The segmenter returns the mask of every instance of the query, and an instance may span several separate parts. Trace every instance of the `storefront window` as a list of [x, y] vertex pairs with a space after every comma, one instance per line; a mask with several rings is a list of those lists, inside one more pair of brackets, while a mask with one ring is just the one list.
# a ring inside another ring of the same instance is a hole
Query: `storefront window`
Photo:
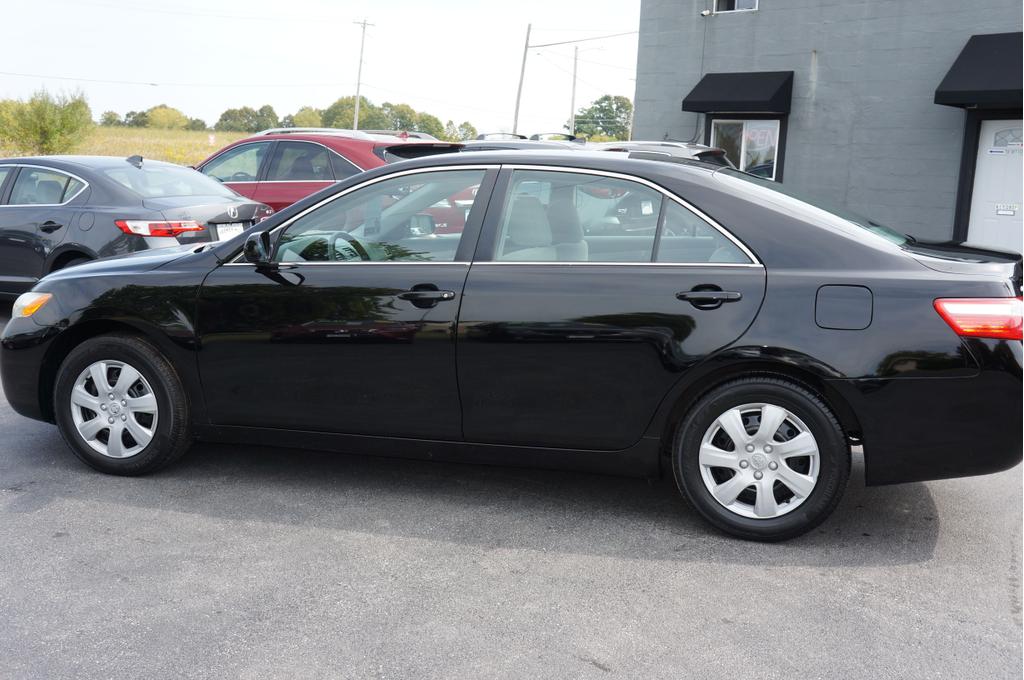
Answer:
[[711, 145], [722, 148], [731, 162], [739, 169], [769, 179], [775, 179], [778, 151], [780, 120], [713, 120], [712, 124]]

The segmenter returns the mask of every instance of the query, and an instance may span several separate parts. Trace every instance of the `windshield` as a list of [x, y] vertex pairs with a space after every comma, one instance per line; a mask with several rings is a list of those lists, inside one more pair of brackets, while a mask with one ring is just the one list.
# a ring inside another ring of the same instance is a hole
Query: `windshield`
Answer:
[[234, 192], [215, 180], [191, 169], [168, 164], [143, 163], [139, 168], [126, 162], [124, 166], [104, 169], [101, 171], [109, 178], [143, 198], [177, 197], [188, 196], [215, 196], [231, 198], [236, 196]]
[[811, 198], [806, 195], [791, 189], [778, 182], [733, 169], [724, 169], [715, 174], [724, 174], [770, 190], [805, 203], [813, 207], [831, 214], [883, 238], [890, 242], [901, 246], [911, 241], [911, 237], [876, 221], [842, 207], [836, 206], [816, 198]]

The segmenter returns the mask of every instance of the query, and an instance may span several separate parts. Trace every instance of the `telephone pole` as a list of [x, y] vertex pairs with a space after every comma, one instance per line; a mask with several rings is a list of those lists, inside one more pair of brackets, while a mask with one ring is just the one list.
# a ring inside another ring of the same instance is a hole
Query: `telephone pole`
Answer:
[[524, 46], [519, 83], [518, 82], [517, 95], [515, 105], [513, 128], [513, 134], [517, 133], [522, 90], [528, 53], [530, 47], [529, 42], [532, 24], [528, 24]]
[[576, 92], [579, 48], [577, 44], [574, 48], [573, 69], [571, 95], [570, 128], [570, 135], [575, 135], [575, 118], [576, 112], [575, 108]]
[[361, 78], [365, 41], [366, 30], [367, 26], [374, 26], [374, 24], [369, 24], [365, 18], [360, 22], [352, 22], [361, 26], [361, 38], [357, 78], [353, 124], [353, 129], [358, 130], [359, 126]]

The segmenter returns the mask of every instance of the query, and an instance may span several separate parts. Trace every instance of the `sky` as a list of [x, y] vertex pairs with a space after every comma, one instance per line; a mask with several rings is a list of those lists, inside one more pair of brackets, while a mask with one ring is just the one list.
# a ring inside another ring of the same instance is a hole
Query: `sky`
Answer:
[[[361, 29], [355, 22], [368, 20], [361, 91], [373, 103], [405, 103], [457, 124], [467, 120], [483, 131], [510, 131], [527, 24], [532, 24], [531, 45], [536, 45], [637, 31], [641, 0], [524, 0], [502, 4], [480, 0], [173, 0], [48, 0], [44, 2], [0, 1], [4, 13], [3, 58], [0, 62], [0, 98], [24, 99], [43, 87], [52, 92], [84, 92], [96, 119], [107, 109], [123, 114], [165, 103], [212, 125], [227, 107], [272, 105], [281, 117], [305, 105], [324, 108], [340, 96], [355, 94]], [[527, 133], [561, 131], [570, 114], [573, 53], [572, 44], [529, 49], [518, 130]], [[578, 43], [577, 109], [606, 93], [634, 97], [637, 36], [633, 34]], [[46, 30], [15, 30], [18, 25]]]

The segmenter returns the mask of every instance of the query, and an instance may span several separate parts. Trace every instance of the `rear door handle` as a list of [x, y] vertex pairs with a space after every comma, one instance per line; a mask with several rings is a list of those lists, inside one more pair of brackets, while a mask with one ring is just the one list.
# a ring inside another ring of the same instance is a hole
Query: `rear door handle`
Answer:
[[410, 290], [398, 294], [397, 297], [404, 300], [413, 301], [444, 301], [454, 299], [455, 295], [454, 291], [440, 290]]
[[51, 233], [63, 227], [63, 225], [50, 220], [48, 220], [40, 225], [40, 230], [46, 233]]
[[677, 293], [675, 298], [685, 301], [704, 303], [710, 303], [715, 302], [719, 303], [740, 301], [743, 295], [739, 292], [714, 290], [692, 290]]

